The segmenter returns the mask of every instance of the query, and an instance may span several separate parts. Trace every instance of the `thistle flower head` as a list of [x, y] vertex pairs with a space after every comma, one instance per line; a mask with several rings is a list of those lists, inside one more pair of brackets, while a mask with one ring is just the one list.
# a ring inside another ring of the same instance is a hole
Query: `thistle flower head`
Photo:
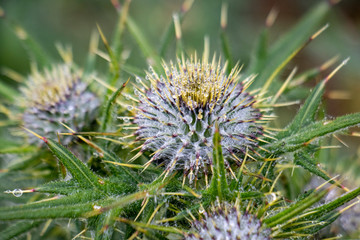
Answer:
[[[81, 72], [71, 69], [71, 66], [64, 64], [58, 65], [53, 65], [51, 69], [47, 69], [42, 73], [35, 71], [28, 77], [26, 84], [21, 90], [23, 95], [22, 104], [26, 109], [23, 115], [23, 122], [25, 127], [31, 129], [44, 136], [55, 138], [57, 132], [67, 131], [60, 123], [64, 123], [76, 131], [81, 130], [94, 120], [94, 116], [99, 103], [99, 101], [95, 95], [87, 89], [88, 84], [81, 79]], [[72, 138], [65, 136], [62, 140], [63, 144], [68, 144]], [[35, 141], [36, 137], [31, 140]]]
[[263, 226], [260, 220], [254, 215], [247, 213], [242, 214], [236, 207], [232, 207], [228, 208], [223, 206], [214, 208], [209, 212], [204, 212], [201, 221], [197, 220], [192, 223], [193, 227], [194, 233], [190, 234], [184, 238], [187, 240], [196, 240], [201, 239], [208, 240], [212, 239], [231, 240], [235, 239], [248, 240], [266, 240], [270, 239], [271, 230]]
[[[238, 76], [240, 71], [238, 67], [233, 68], [230, 74], [226, 75], [226, 65], [221, 67], [221, 62], [215, 59], [210, 63], [205, 60], [201, 61], [195, 57], [188, 60], [178, 60], [176, 64], [163, 64], [165, 75], [160, 75], [151, 68], [146, 77], [152, 85], [143, 91], [136, 90], [140, 103], [134, 122], [140, 128], [135, 132], [139, 139], [145, 140], [141, 150], [155, 151], [149, 163], [155, 160], [165, 161], [167, 172], [177, 169], [183, 169], [185, 175], [189, 175], [190, 181], [202, 172], [206, 174], [212, 163], [213, 145], [212, 141], [215, 130], [215, 124], [218, 123], [222, 141], [223, 153], [225, 158], [238, 160], [237, 155], [245, 153], [247, 149], [253, 149], [256, 145], [256, 136], [262, 133], [262, 128], [256, 122], [261, 116], [260, 111], [254, 107], [255, 99], [245, 92], [246, 86], [242, 83], [238, 83]], [[136, 80], [145, 85], [141, 79]]]

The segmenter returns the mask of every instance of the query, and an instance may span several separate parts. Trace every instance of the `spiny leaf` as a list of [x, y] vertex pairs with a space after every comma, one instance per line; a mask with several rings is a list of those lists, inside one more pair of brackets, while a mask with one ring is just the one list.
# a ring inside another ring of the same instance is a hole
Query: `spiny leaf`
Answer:
[[64, 165], [69, 171], [74, 178], [79, 183], [81, 187], [86, 188], [91, 188], [99, 190], [103, 188], [99, 182], [104, 182], [96, 175], [80, 160], [72, 153], [62, 145], [50, 139], [44, 139], [45, 143], [47, 144], [49, 148], [54, 154]]
[[41, 186], [36, 188], [35, 190], [38, 192], [48, 193], [65, 195], [69, 195], [78, 191], [78, 185], [75, 180], [70, 180], [68, 181], [56, 181], [47, 183]]
[[0, 216], [0, 220], [6, 220], [29, 219], [38, 219], [61, 218], [74, 218], [83, 217], [85, 213], [93, 211], [93, 208], [96, 203], [91, 202], [89, 203], [75, 203], [67, 205], [63, 205], [49, 208], [45, 207], [46, 208], [36, 208], [20, 209], [12, 211], [8, 211], [4, 212], [0, 210], [1, 214]]
[[8, 240], [13, 239], [24, 233], [25, 233], [34, 228], [40, 225], [43, 221], [20, 221], [22, 222], [17, 222], [8, 227], [4, 230], [0, 232], [0, 240]]
[[279, 133], [278, 138], [283, 138], [290, 135], [291, 133], [295, 133], [299, 131], [302, 127], [308, 124], [313, 121], [318, 108], [322, 97], [324, 92], [325, 82], [323, 81], [317, 85], [310, 95], [306, 100], [304, 104], [298, 112], [294, 119], [286, 129], [286, 131], [282, 132]]
[[295, 133], [296, 133], [305, 126], [315, 120], [315, 115], [319, 106], [322, 97], [324, 92], [325, 86], [329, 79], [343, 66], [347, 63], [348, 59], [346, 59], [322, 81], [316, 86], [306, 100], [304, 104], [299, 111], [291, 123], [287, 126], [286, 130], [278, 134], [277, 138], [283, 138]]
[[350, 192], [349, 192], [342, 196], [337, 198], [334, 200], [317, 208], [310, 210], [315, 213], [311, 215], [311, 219], [314, 219], [318, 217], [324, 216], [324, 214], [328, 213], [334, 210], [339, 207], [355, 198], [360, 195], [360, 187], [356, 189]]
[[308, 125], [308, 126], [302, 128], [300, 132], [298, 133], [282, 139], [268, 145], [267, 149], [277, 153], [291, 152], [296, 150], [302, 147], [302, 146], [306, 146], [309, 142], [315, 139], [337, 131], [342, 130], [346, 128], [360, 124], [360, 113], [351, 114], [339, 117], [334, 120], [330, 121], [325, 120], [316, 122]]
[[[130, 180], [134, 182], [135, 183], [140, 183], [142, 177], [136, 175], [127, 168], [122, 166], [117, 165], [118, 168], [120, 168], [121, 174], [122, 176], [126, 176], [128, 177], [127, 180]], [[104, 157], [102, 158], [106, 161], [115, 162], [120, 162], [120, 159], [115, 155], [106, 149], [100, 146], [96, 145], [101, 151]], [[110, 166], [112, 165], [111, 163]]]
[[[327, 181], [330, 180], [330, 177], [313, 162], [311, 158], [307, 153], [303, 152], [298, 152], [300, 153], [296, 153], [294, 157], [294, 163], [299, 166], [300, 166], [314, 174], [322, 178]], [[336, 183], [332, 180], [331, 179], [330, 183], [334, 184]]]
[[300, 201], [295, 203], [291, 206], [287, 208], [279, 213], [273, 216], [269, 217], [264, 220], [264, 222], [268, 227], [272, 227], [285, 222], [290, 219], [296, 216], [312, 205], [317, 202], [329, 191], [325, 190], [324, 190], [320, 192], [315, 192], [310, 195], [304, 199]]
[[[7, 207], [1, 207], [0, 210], [1, 215], [6, 213], [7, 212], [19, 212], [27, 210], [31, 210], [35, 211], [37, 209], [49, 208], [54, 208], [60, 206], [66, 206], [76, 204], [91, 202], [93, 202], [100, 199], [100, 198], [104, 196], [103, 194], [89, 190], [82, 190], [82, 191], [74, 193], [68, 196], [64, 197], [56, 197], [22, 205], [11, 206]], [[4, 219], [6, 219], [5, 216]]]
[[[94, 221], [94, 226], [93, 226], [96, 231], [95, 240], [112, 239], [113, 230], [115, 221], [115, 218], [119, 216], [123, 210], [122, 208], [114, 208], [116, 209], [112, 209], [106, 214], [102, 214], [96, 217], [96, 221]], [[92, 221], [89, 221], [89, 225], [91, 226]]]
[[179, 234], [183, 234], [183, 231], [175, 227], [169, 227], [157, 225], [147, 224], [149, 223], [135, 222], [127, 219], [119, 218], [118, 221], [124, 222], [130, 224], [135, 227], [144, 228], [145, 228], [162, 231], [165, 232]]
[[223, 155], [222, 156], [221, 137], [219, 131], [218, 125], [216, 123], [216, 128], [215, 133], [213, 139], [214, 148], [213, 149], [213, 161], [214, 171], [208, 192], [212, 193], [212, 195], [216, 195], [217, 196], [222, 200], [225, 196], [229, 194], [229, 187], [227, 183], [226, 177], [226, 173]]
[[314, 234], [320, 231], [320, 230], [334, 222], [340, 215], [338, 212], [332, 212], [327, 214], [326, 214], [321, 217], [315, 221], [322, 223], [321, 224], [310, 228], [307, 228], [306, 231], [300, 231], [309, 234]]

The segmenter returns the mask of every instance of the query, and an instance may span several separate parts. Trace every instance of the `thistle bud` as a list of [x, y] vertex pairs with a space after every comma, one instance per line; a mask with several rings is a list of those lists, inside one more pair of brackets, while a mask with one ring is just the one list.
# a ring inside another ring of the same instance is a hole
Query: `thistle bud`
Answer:
[[215, 123], [218, 123], [222, 142], [223, 154], [226, 160], [232, 159], [239, 162], [237, 156], [242, 155], [249, 149], [253, 149], [257, 144], [256, 138], [263, 130], [257, 122], [262, 115], [258, 109], [254, 107], [255, 98], [244, 91], [244, 85], [238, 79], [240, 70], [237, 66], [228, 74], [226, 74], [226, 66], [221, 66], [220, 60], [210, 62], [197, 60], [196, 57], [189, 60], [178, 60], [176, 64], [163, 64], [165, 75], [160, 75], [151, 68], [146, 77], [152, 85], [143, 91], [137, 91], [140, 101], [134, 122], [140, 127], [134, 134], [145, 141], [140, 151], [156, 151], [150, 161], [158, 160], [166, 163], [166, 171], [183, 170], [185, 175], [198, 177], [202, 173], [206, 174], [212, 164], [213, 144], [213, 138], [215, 131]]
[[[25, 109], [23, 116], [23, 123], [25, 127], [34, 131], [43, 136], [50, 138], [56, 138], [57, 132], [67, 132], [68, 130], [59, 123], [64, 123], [72, 129], [76, 131], [80, 131], [88, 127], [95, 118], [97, 109], [99, 105], [99, 101], [94, 93], [87, 89], [88, 85], [81, 77], [81, 72], [73, 70], [70, 65], [62, 64], [53, 66], [42, 73], [35, 71], [28, 77], [26, 84], [21, 90], [23, 95], [22, 104]], [[70, 144], [72, 136], [64, 136], [61, 140], [63, 144]], [[30, 142], [38, 142], [37, 138], [30, 136]]]

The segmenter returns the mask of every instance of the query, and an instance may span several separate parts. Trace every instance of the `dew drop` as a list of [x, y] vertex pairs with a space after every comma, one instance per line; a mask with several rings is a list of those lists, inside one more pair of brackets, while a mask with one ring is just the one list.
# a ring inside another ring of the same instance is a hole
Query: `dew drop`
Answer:
[[14, 189], [12, 192], [12, 194], [16, 197], [21, 197], [23, 195], [23, 191], [20, 189]]
[[100, 210], [101, 208], [101, 206], [95, 205], [93, 207], [94, 210]]
[[199, 210], [199, 213], [202, 214], [205, 212], [205, 209], [201, 206]]
[[130, 112], [133, 108], [133, 107], [129, 105], [127, 108]]

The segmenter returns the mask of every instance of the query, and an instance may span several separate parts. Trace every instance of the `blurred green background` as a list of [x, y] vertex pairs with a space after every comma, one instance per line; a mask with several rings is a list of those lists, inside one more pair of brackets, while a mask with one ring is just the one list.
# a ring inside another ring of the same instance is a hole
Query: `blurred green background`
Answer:
[[[0, 5], [4, 10], [8, 19], [15, 20], [29, 32], [55, 59], [61, 61], [54, 44], [58, 42], [72, 46], [75, 61], [80, 65], [84, 64], [91, 32], [96, 30], [96, 23], [100, 26], [109, 40], [111, 38], [117, 18], [117, 14], [110, 1], [100, 0], [64, 0], [60, 1], [50, 0], [1, 0]], [[350, 99], [327, 99], [328, 116], [338, 116], [348, 113], [360, 111], [360, 0], [344, 0], [335, 6], [324, 23], [329, 23], [330, 27], [299, 54], [284, 73], [283, 79], [296, 64], [300, 72], [315, 66], [319, 66], [327, 60], [337, 55], [342, 59], [350, 57], [350, 61], [331, 81], [328, 87], [328, 92], [335, 90], [347, 91]], [[247, 64], [254, 44], [265, 23], [265, 19], [272, 8], [276, 8], [279, 12], [278, 16], [270, 31], [270, 44], [295, 24], [305, 12], [320, 1], [308, 0], [279, 1], [273, 0], [244, 0], [240, 1], [232, 0], [229, 4], [227, 32], [234, 60]], [[219, 38], [220, 30], [220, 12], [222, 1], [216, 0], [195, 0], [193, 7], [187, 15], [182, 25], [183, 39], [186, 50], [202, 52], [205, 35], [209, 36], [212, 52], [221, 53], [221, 48]], [[180, 9], [183, 1], [177, 0], [133, 0], [130, 6], [130, 14], [140, 27], [147, 39], [152, 43], [154, 47], [158, 47], [160, 37], [172, 20], [172, 14]], [[26, 52], [17, 38], [3, 19], [0, 23], [0, 67], [5, 66], [11, 68], [24, 75], [29, 72], [29, 60]], [[125, 49], [130, 52], [129, 62], [142, 70], [147, 68], [146, 62], [136, 44], [130, 35], [125, 33]], [[351, 138], [348, 143], [356, 149], [360, 143], [358, 139]], [[174, 45], [165, 58], [175, 59]], [[99, 69], [105, 71], [105, 61], [98, 59]], [[9, 81], [6, 77], [1, 76], [1, 81]]]

